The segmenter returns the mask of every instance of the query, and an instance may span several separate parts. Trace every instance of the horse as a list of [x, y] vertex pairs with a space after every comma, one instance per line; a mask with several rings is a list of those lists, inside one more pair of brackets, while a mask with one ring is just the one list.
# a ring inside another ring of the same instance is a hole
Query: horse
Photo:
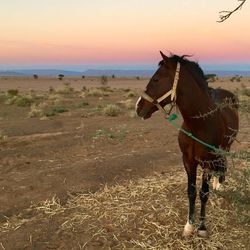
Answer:
[[[167, 56], [160, 51], [162, 59], [159, 63], [159, 67], [152, 77], [136, 103], [136, 112], [138, 116], [144, 119], [150, 118], [154, 112], [161, 110], [165, 116], [169, 115], [173, 107], [176, 105], [183, 118], [183, 122], [179, 131], [178, 140], [179, 145], [182, 155], [182, 160], [187, 176], [187, 190], [189, 205], [188, 218], [183, 231], [183, 237], [190, 236], [194, 230], [195, 215], [196, 185], [197, 168], [201, 165], [202, 171], [202, 182], [199, 194], [201, 206], [198, 229], [198, 235], [202, 237], [208, 237], [208, 232], [205, 220], [206, 214], [206, 205], [209, 195], [209, 184], [212, 174], [214, 177], [213, 188], [219, 189], [220, 185], [225, 179], [225, 174], [227, 170], [227, 163], [225, 154], [220, 154], [200, 143], [181, 131], [187, 131], [205, 143], [228, 152], [237, 134], [239, 128], [238, 107], [238, 101], [236, 96], [229, 91], [221, 88], [214, 89], [209, 87], [203, 71], [200, 67], [198, 63], [187, 59], [188, 56], [183, 56], [173, 55]], [[167, 104], [172, 105], [168, 113], [165, 108]]]

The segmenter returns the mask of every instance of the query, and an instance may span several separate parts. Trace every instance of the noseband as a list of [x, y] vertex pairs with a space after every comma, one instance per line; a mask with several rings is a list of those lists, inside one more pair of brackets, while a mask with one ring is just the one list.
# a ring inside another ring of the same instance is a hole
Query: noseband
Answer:
[[[154, 99], [144, 92], [142, 92], [141, 97], [142, 98], [155, 105], [160, 111], [164, 113], [164, 115], [169, 115], [171, 112], [176, 102], [176, 92], [177, 86], [179, 79], [180, 68], [180, 64], [178, 61], [177, 64], [174, 80], [172, 88], [166, 93], [157, 99]], [[161, 102], [167, 98], [167, 97], [171, 96], [171, 107], [169, 111], [168, 112], [160, 105], [160, 101]]]

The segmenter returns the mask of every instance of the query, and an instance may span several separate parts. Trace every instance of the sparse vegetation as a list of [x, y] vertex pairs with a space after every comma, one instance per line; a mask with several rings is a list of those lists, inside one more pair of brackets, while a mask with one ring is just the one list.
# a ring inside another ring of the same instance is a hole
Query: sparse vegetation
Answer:
[[63, 84], [63, 87], [59, 88], [56, 92], [56, 93], [65, 95], [74, 93], [74, 89], [71, 85], [71, 84], [67, 82]]
[[214, 81], [218, 80], [218, 78], [216, 74], [207, 74], [206, 73], [205, 78], [208, 82], [216, 82]]
[[89, 103], [88, 102], [83, 100], [84, 101], [82, 101], [76, 105], [76, 108], [83, 108], [89, 105]]
[[114, 133], [113, 131], [109, 131], [102, 129], [98, 129], [100, 130], [96, 130], [95, 135], [93, 137], [94, 140], [101, 138], [106, 138], [113, 139], [115, 138]]
[[59, 80], [61, 80], [65, 77], [64, 76], [63, 74], [59, 74], [58, 77]]
[[105, 129], [100, 129], [96, 130], [95, 135], [93, 137], [94, 140], [97, 140], [101, 138], [112, 139], [118, 140], [120, 143], [123, 142], [126, 137], [127, 133], [127, 131], [123, 128], [116, 130], [112, 129], [107, 130]]
[[90, 96], [98, 97], [107, 96], [109, 95], [107, 92], [102, 89], [96, 88], [92, 88], [88, 90], [87, 95]]
[[239, 94], [241, 95], [250, 97], [250, 88], [248, 88], [243, 84], [242, 83], [241, 88], [239, 91], [241, 92]]
[[124, 96], [127, 98], [135, 97], [136, 96], [135, 92], [130, 90], [130, 91], [125, 94]]
[[106, 86], [108, 83], [108, 77], [104, 75], [102, 76], [101, 77], [101, 84], [102, 86]]
[[[86, 84], [82, 91], [72, 90], [73, 84], [62, 85], [59, 92], [52, 87], [45, 92], [43, 91], [15, 90], [0, 92], [0, 143], [2, 155], [1, 162], [3, 166], [2, 179], [7, 180], [10, 175], [19, 181], [3, 181], [2, 212], [0, 216], [0, 241], [5, 249], [41, 248], [118, 249], [201, 249], [205, 250], [226, 249], [248, 249], [249, 222], [249, 181], [250, 177], [249, 166], [250, 159], [249, 144], [249, 117], [250, 109], [248, 79], [243, 79], [240, 84], [230, 83], [229, 78], [225, 78], [222, 87], [239, 88], [236, 92], [239, 99], [240, 113], [240, 131], [237, 138], [240, 143], [233, 143], [233, 152], [228, 159], [229, 164], [225, 182], [219, 191], [211, 190], [207, 212], [207, 221], [209, 229], [209, 239], [201, 239], [196, 232], [189, 238], [185, 239], [180, 236], [186, 221], [187, 204], [186, 187], [187, 177], [182, 165], [177, 144], [177, 131], [168, 127], [167, 122], [155, 115], [154, 120], [139, 125], [134, 108], [137, 97], [137, 89], [133, 88], [100, 86], [100, 78], [92, 77], [94, 82], [78, 80], [77, 87], [81, 90], [81, 86]], [[49, 224], [55, 233], [52, 239], [46, 234]], [[26, 104], [31, 108], [16, 108], [18, 102]], [[202, 172], [200, 168], [196, 187], [200, 186]], [[41, 176], [46, 176], [42, 180], [43, 185], [36, 185]], [[51, 197], [51, 193], [59, 193], [61, 198]], [[31, 99], [31, 103], [22, 100], [23, 96]], [[27, 79], [37, 87], [34, 80], [30, 77]], [[27, 114], [36, 118], [27, 120]], [[6, 100], [15, 106], [5, 105]], [[161, 137], [164, 133], [168, 135], [168, 139]], [[17, 198], [13, 201], [9, 198], [13, 195]], [[198, 212], [195, 226], [198, 227]], [[197, 206], [201, 205], [197, 195]], [[11, 196], [6, 191], [12, 190]], [[69, 167], [75, 171], [67, 171]], [[29, 208], [29, 200], [33, 201]], [[58, 86], [59, 81], [54, 79]], [[39, 221], [39, 230], [36, 229]], [[25, 196], [19, 195], [21, 191]]]
[[57, 113], [61, 113], [68, 112], [68, 109], [64, 108], [66, 107], [60, 106], [54, 106], [49, 109], [51, 110], [46, 111], [45, 114], [47, 116], [53, 116], [57, 114]]
[[51, 85], [49, 88], [49, 93], [54, 93], [55, 91], [55, 90]]
[[132, 99], [128, 99], [124, 101], [119, 102], [126, 108], [129, 109], [134, 109], [135, 108], [135, 104], [133, 100]]
[[13, 105], [14, 104], [20, 107], [25, 107], [29, 106], [35, 101], [36, 97], [35, 95], [28, 94], [20, 95], [18, 90], [14, 89], [11, 89], [7, 91], [6, 97], [5, 104], [9, 105]]
[[15, 89], [9, 89], [7, 92], [7, 96], [9, 97], [18, 96], [19, 92], [19, 90]]
[[0, 130], [0, 143], [6, 141], [8, 137], [4, 132], [3, 130]]
[[38, 118], [49, 117], [54, 116], [59, 113], [63, 113], [69, 111], [68, 109], [63, 106], [61, 106], [53, 105], [53, 101], [52, 103], [47, 101], [39, 104], [32, 104], [31, 107], [29, 114], [28, 112], [28, 117], [40, 117]]
[[235, 82], [240, 82], [242, 78], [242, 76], [237, 75], [233, 77], [229, 80], [232, 82], [237, 81]]
[[33, 97], [30, 95], [25, 95], [21, 96], [18, 96], [15, 100], [14, 102], [17, 106], [22, 107], [26, 107], [31, 106], [31, 105], [34, 101]]
[[121, 110], [117, 105], [113, 104], [109, 104], [105, 106], [103, 110], [104, 114], [108, 115], [109, 116], [114, 116], [112, 117], [117, 116], [121, 113]]

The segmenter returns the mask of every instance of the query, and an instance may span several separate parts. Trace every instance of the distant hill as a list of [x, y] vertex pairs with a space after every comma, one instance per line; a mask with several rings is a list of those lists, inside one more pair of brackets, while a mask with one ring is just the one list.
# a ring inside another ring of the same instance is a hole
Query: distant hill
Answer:
[[105, 75], [110, 76], [114, 75], [118, 77], [134, 77], [138, 76], [143, 77], [149, 77], [153, 75], [154, 71], [155, 70], [96, 70], [90, 69], [86, 71], [85, 70], [84, 75], [89, 76], [100, 76]]
[[9, 76], [15, 76], [19, 75], [28, 76], [32, 76], [35, 74], [37, 74], [39, 76], [56, 76], [60, 74], [61, 74], [69, 76], [78, 76], [82, 74], [81, 72], [75, 71], [64, 70], [56, 69], [25, 69], [21, 70], [5, 71], [0, 71], [0, 75]]
[[0, 71], [0, 76], [23, 76], [24, 74], [19, 72], [13, 71]]
[[[117, 77], [148, 77], [152, 76], [155, 71], [156, 70], [114, 70], [110, 69], [108, 70], [102, 69], [104, 70], [94, 69], [89, 69], [85, 71], [73, 71], [69, 70], [51, 69], [33, 69], [15, 70], [16, 69], [9, 71], [0, 71], [0, 76], [34, 76], [32, 75], [36, 74], [39, 76], [57, 76], [60, 74], [62, 74], [66, 76], [79, 76], [83, 75], [88, 76], [100, 76], [104, 75], [109, 76], [115, 75]], [[206, 74], [215, 74], [219, 76], [233, 76], [237, 75], [244, 76], [250, 76], [250, 70], [248, 71], [235, 71], [211, 70], [205, 71]]]
[[210, 71], [205, 71], [206, 74], [216, 74], [218, 76], [222, 76], [220, 77], [226, 76], [224, 77], [228, 76], [228, 77], [237, 75], [242, 76], [250, 76], [250, 71], [227, 71], [229, 70], [225, 71], [219, 70], [218, 71], [216, 70], [212, 71], [208, 70]]

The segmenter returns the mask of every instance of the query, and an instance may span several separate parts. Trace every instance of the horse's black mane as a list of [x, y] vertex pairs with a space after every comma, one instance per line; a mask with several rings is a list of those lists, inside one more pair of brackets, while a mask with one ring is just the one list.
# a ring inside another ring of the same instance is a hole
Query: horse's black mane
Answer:
[[[188, 55], [179, 56], [177, 55], [171, 55], [169, 58], [169, 59], [174, 61], [175, 62], [179, 62], [182, 64], [186, 65], [187, 69], [192, 73], [196, 80], [199, 86], [203, 89], [207, 91], [208, 89], [208, 84], [207, 82], [203, 71], [197, 62], [191, 61], [187, 59]], [[163, 60], [159, 62], [159, 66], [165, 65], [164, 64], [164, 60]]]

